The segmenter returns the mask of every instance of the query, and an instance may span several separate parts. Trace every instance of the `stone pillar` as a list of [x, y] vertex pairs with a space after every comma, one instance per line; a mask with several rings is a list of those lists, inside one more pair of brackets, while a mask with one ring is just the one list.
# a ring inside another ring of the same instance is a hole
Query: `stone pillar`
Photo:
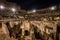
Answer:
[[12, 29], [14, 25], [14, 22], [12, 21], [9, 22], [11, 27]]
[[7, 27], [4, 23], [3, 21], [2, 23], [2, 29], [4, 34], [9, 35], [9, 32]]
[[22, 29], [22, 33], [21, 40], [24, 39], [24, 20], [23, 23], [20, 28]]
[[54, 40], [58, 40], [56, 38], [57, 27], [57, 24], [55, 24], [53, 28], [54, 38]]

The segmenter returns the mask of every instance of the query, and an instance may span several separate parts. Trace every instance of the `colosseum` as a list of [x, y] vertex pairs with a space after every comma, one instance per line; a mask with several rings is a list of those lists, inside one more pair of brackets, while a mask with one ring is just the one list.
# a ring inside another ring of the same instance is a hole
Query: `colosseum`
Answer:
[[[55, 8], [58, 8], [56, 7], [58, 6], [54, 6], [54, 8], [53, 8], [53, 6], [52, 7], [52, 8], [50, 7], [42, 9], [32, 10], [27, 10], [27, 11], [20, 8], [20, 6], [16, 5], [18, 4], [7, 2], [0, 2], [0, 37], [1, 39], [0, 40], [60, 40], [60, 23], [59, 25], [60, 21], [60, 11], [58, 10], [57, 12], [57, 9], [56, 10], [52, 10]], [[5, 39], [5, 37], [6, 37], [6, 38]]]

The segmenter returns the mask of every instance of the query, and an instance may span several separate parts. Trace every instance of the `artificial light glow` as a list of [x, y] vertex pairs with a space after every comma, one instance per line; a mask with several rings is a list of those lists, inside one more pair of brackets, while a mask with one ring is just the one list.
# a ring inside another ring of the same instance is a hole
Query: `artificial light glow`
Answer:
[[36, 10], [31, 11], [34, 12], [36, 12]]
[[5, 7], [2, 5], [0, 5], [0, 9], [4, 9]]
[[55, 7], [51, 7], [51, 10], [55, 10]]
[[14, 13], [16, 10], [15, 8], [11, 8], [11, 9]]

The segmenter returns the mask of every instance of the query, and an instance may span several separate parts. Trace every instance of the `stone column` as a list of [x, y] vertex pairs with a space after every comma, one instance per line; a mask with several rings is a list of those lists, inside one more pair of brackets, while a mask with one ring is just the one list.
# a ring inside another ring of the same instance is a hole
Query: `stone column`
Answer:
[[9, 32], [7, 27], [4, 23], [3, 21], [2, 23], [2, 29], [4, 34], [9, 35]]
[[54, 39], [54, 40], [58, 40], [56, 38], [57, 27], [57, 24], [55, 23], [54, 27], [53, 27]]

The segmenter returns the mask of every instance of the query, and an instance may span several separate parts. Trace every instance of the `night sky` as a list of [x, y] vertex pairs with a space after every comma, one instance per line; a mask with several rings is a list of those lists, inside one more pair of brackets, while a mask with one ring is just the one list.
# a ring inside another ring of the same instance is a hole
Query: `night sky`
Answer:
[[58, 0], [7, 0], [8, 2], [12, 2], [16, 3], [21, 6], [22, 9], [36, 9], [43, 8], [51, 6], [60, 4], [60, 1]]

